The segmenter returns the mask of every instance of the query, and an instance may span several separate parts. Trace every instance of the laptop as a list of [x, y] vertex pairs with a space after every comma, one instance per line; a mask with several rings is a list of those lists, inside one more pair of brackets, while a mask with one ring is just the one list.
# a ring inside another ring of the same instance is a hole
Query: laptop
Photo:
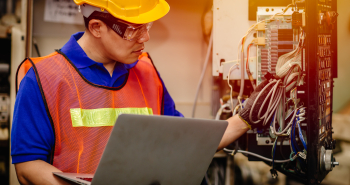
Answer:
[[55, 175], [79, 184], [94, 185], [105, 185], [109, 184], [128, 185], [199, 185], [201, 182], [222, 138], [228, 124], [228, 121], [185, 118], [166, 116], [152, 116], [123, 114], [118, 117], [96, 171], [95, 174], [80, 174], [74, 173], [54, 172]]

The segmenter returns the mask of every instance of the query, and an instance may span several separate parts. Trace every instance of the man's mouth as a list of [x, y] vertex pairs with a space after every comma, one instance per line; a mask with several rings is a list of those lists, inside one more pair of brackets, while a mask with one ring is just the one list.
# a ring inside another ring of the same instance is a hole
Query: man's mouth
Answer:
[[134, 52], [143, 52], [144, 48], [141, 48], [141, 49], [133, 51]]

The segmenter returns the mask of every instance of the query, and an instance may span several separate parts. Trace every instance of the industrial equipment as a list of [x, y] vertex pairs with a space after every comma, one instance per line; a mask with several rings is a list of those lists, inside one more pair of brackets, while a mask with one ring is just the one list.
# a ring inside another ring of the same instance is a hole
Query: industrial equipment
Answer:
[[[242, 153], [248, 157], [249, 161], [263, 161], [271, 166], [271, 174], [276, 179], [278, 171], [308, 184], [319, 184], [325, 177], [338, 163], [333, 156], [336, 142], [332, 137], [332, 119], [333, 79], [337, 77], [337, 2], [333, 0], [294, 0], [284, 7], [266, 6], [257, 8], [257, 21], [253, 23], [249, 22], [245, 25], [239, 25], [233, 22], [231, 26], [223, 23], [236, 20], [238, 15], [230, 12], [223, 1], [214, 1], [213, 76], [218, 76], [228, 83], [230, 93], [229, 98], [224, 99], [216, 117], [220, 119], [236, 114], [243, 108], [248, 97], [255, 87], [265, 80], [269, 80], [268, 86], [274, 87], [265, 95], [266, 100], [261, 107], [255, 107], [261, 114], [251, 116], [251, 122], [262, 120], [261, 125], [256, 129], [249, 131], [234, 144], [224, 150], [229, 154]], [[243, 26], [247, 31], [239, 37], [239, 40], [230, 38], [241, 32]], [[234, 28], [236, 33], [222, 34], [223, 30], [228, 32]], [[228, 42], [235, 42], [233, 49]], [[234, 54], [233, 50], [238, 52]]]

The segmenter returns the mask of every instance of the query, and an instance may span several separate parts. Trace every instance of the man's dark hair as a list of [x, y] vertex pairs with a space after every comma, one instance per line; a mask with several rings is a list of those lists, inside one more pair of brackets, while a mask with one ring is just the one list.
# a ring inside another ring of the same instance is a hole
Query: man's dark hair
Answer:
[[89, 21], [92, 19], [87, 18], [84, 16], [83, 15], [84, 20], [84, 24], [86, 29], [88, 30], [89, 28], [88, 29], [89, 23]]
[[108, 29], [112, 29], [113, 30], [119, 35], [120, 35], [122, 38], [128, 26], [127, 24], [122, 23], [118, 23], [118, 21], [119, 19], [114, 17], [110, 14], [109, 13], [105, 13], [94, 11], [87, 19], [84, 15], [84, 23], [87, 30], [89, 29], [89, 21], [93, 19], [97, 19], [105, 23], [106, 24]]

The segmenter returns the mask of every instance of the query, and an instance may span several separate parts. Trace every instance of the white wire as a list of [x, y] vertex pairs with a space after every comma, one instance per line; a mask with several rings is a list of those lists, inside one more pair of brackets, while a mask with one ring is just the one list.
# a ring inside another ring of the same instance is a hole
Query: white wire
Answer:
[[215, 120], [219, 120], [222, 113], [225, 108], [230, 108], [230, 105], [229, 104], [225, 104], [221, 106], [218, 111], [216, 115]]
[[[264, 126], [270, 118], [273, 116], [281, 97], [281, 88], [277, 86], [279, 86], [281, 82], [281, 80], [273, 80], [267, 84], [259, 93], [255, 99], [249, 113], [249, 117], [250, 123], [255, 124], [259, 123], [261, 120], [263, 123]], [[264, 102], [260, 105], [260, 109], [257, 116], [256, 114], [257, 120], [253, 120], [253, 111], [255, 107], [257, 102], [260, 98], [261, 96], [266, 90], [269, 86], [273, 86], [269, 92], [264, 98], [265, 98]], [[260, 116], [260, 114], [263, 108], [266, 107], [265, 104], [269, 99], [268, 108], [262, 116]]]
[[[252, 152], [241, 150], [237, 150], [237, 153], [240, 153], [254, 156], [255, 157], [262, 159], [269, 162], [272, 162], [272, 159], [264, 157], [258, 154]], [[291, 160], [291, 159], [287, 159], [285, 160], [274, 160], [274, 163], [283, 163], [290, 162]], [[236, 150], [231, 150], [224, 148], [223, 150], [226, 152], [231, 153], [232, 156], [233, 154], [235, 151]], [[297, 155], [294, 155], [292, 159], [294, 159], [293, 160], [297, 158]]]
[[295, 120], [296, 114], [298, 110], [297, 108], [295, 111], [294, 109], [294, 113], [292, 118], [289, 123], [284, 129], [284, 130], [280, 132], [276, 131], [276, 121], [274, 120], [278, 119], [276, 117], [277, 117], [276, 115], [274, 119], [273, 122], [272, 128], [273, 130], [273, 134], [277, 135], [278, 136], [279, 136], [286, 133], [288, 130], [292, 125], [294, 120]]
[[244, 84], [244, 79], [245, 81], [244, 74], [245, 74], [244, 67], [245, 66], [244, 63], [244, 52], [242, 52], [241, 61], [241, 78], [240, 89], [239, 94], [237, 99], [238, 99], [239, 104], [241, 108], [242, 110], [243, 108], [243, 104], [242, 106], [241, 99], [243, 98]]
[[203, 66], [203, 67], [199, 82], [198, 83], [196, 91], [195, 96], [194, 102], [192, 110], [192, 118], [194, 118], [195, 114], [195, 112], [198, 96], [201, 85], [205, 74], [209, 59], [213, 40], [213, 31], [212, 29], [211, 33], [208, 46], [207, 51], [207, 52], [204, 65]]
[[[230, 83], [229, 84], [230, 75], [232, 71], [231, 71], [233, 67], [237, 66], [240, 64], [238, 63], [233, 65], [232, 65], [229, 70], [227, 78], [227, 82], [229, 87], [230, 87], [230, 99], [232, 114], [235, 112], [233, 112], [234, 110], [233, 104], [232, 93], [233, 89]], [[238, 69], [237, 67], [236, 69]]]
[[237, 105], [234, 110], [233, 112], [233, 116], [236, 115], [238, 108], [239, 110], [240, 105]]
[[[301, 66], [301, 49], [300, 44], [299, 45], [294, 51], [293, 49], [293, 51], [283, 55], [278, 59], [276, 67], [276, 75], [280, 77], [281, 78], [285, 76], [289, 70], [292, 65], [297, 64], [300, 66]], [[303, 39], [305, 35], [304, 36], [302, 29], [299, 38], [299, 43], [301, 43], [303, 43]], [[298, 72], [295, 73], [298, 74]]]

